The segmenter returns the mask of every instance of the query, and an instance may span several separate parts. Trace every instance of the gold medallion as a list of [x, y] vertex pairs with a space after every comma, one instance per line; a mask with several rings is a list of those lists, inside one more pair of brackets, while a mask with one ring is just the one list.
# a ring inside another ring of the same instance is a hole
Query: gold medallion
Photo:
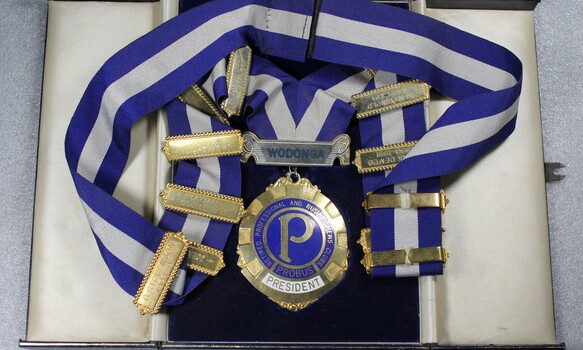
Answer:
[[308, 306], [333, 288], [341, 281], [348, 266], [348, 237], [344, 220], [337, 208], [321, 191], [306, 178], [300, 178], [298, 174], [290, 172], [287, 177], [282, 177], [269, 187], [250, 204], [240, 223], [238, 252], [239, 256], [238, 264], [243, 274], [255, 288], [279, 305], [291, 311], [298, 311]]

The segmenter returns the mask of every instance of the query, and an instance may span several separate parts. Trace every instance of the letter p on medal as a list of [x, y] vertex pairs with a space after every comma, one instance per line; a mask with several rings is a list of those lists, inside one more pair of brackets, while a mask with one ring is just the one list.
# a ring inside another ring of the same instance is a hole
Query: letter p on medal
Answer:
[[239, 258], [238, 265], [249, 282], [258, 290], [280, 306], [292, 311], [298, 311], [308, 306], [333, 288], [342, 280], [348, 265], [348, 237], [344, 220], [337, 208], [321, 191], [306, 178], [293, 179], [288, 176], [279, 179], [271, 185], [249, 205], [240, 225], [238, 250]]

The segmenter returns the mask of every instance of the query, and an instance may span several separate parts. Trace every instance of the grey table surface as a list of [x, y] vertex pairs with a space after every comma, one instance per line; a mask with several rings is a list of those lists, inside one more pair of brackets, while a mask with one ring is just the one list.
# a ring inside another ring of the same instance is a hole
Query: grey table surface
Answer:
[[[547, 189], [557, 341], [566, 343], [569, 349], [583, 349], [583, 237], [580, 233], [583, 227], [582, 202], [576, 200], [583, 198], [583, 99], [579, 95], [583, 89], [583, 0], [542, 0], [535, 11], [544, 145], [546, 162], [561, 162], [567, 166], [561, 172], [567, 176], [563, 181], [548, 184]], [[0, 296], [0, 349], [17, 349], [19, 340], [25, 337], [34, 190], [47, 6], [47, 0], [0, 0], [0, 141], [3, 146], [0, 152]]]

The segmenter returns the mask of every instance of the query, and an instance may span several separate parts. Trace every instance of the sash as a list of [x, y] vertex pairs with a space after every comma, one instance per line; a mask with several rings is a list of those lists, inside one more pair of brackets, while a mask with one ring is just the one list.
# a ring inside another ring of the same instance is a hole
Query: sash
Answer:
[[[430, 178], [453, 172], [469, 165], [507, 137], [514, 129], [522, 76], [520, 60], [504, 48], [426, 17], [398, 9], [362, 0], [323, 0], [317, 10], [313, 1], [217, 0], [196, 8], [167, 22], [125, 48], [108, 60], [91, 81], [71, 121], [65, 140], [66, 156], [74, 182], [102, 255], [115, 280], [130, 295], [136, 294], [168, 230], [191, 231], [189, 239], [211, 242], [214, 238], [209, 220], [206, 230], [200, 221], [191, 229], [187, 228], [188, 217], [169, 219], [173, 214], [166, 214], [158, 227], [116, 199], [114, 192], [128, 160], [131, 127], [140, 117], [169, 103], [194, 83], [200, 83], [216, 65], [232, 51], [246, 45], [263, 54], [303, 62], [307, 56], [314, 60], [390, 72], [424, 81], [441, 93], [457, 100], [419, 141], [407, 155], [375, 188], [382, 189], [398, 184]], [[166, 304], [176, 304], [200, 282], [200, 275], [176, 272], [179, 278], [171, 285]], [[211, 186], [201, 176], [204, 163], [197, 160], [195, 166], [179, 166], [174, 181], [185, 181], [194, 186]], [[232, 163], [219, 164], [221, 177], [212, 184], [218, 191], [236, 194], [239, 190], [236, 183], [231, 187], [222, 176]], [[227, 127], [192, 117], [191, 130], [216, 130]], [[319, 131], [313, 138], [329, 139], [326, 131]], [[272, 125], [273, 133], [280, 126]]]

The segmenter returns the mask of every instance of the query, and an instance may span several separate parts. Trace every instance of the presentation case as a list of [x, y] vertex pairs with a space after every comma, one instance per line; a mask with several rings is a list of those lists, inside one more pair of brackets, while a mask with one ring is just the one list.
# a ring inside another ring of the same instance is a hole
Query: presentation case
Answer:
[[[443, 217], [444, 243], [451, 255], [442, 276], [377, 282], [367, 279], [356, 255], [347, 273], [351, 280], [325, 300], [336, 307], [353, 310], [334, 320], [321, 319], [321, 327], [312, 331], [301, 328], [302, 316], [267, 309], [272, 314], [238, 315], [253, 309], [251, 305], [238, 307], [240, 289], [249, 288], [236, 267], [236, 235], [232, 234], [225, 250], [227, 267], [216, 280], [208, 281], [191, 295], [185, 305], [150, 316], [141, 316], [129, 296], [118, 287], [101, 258], [66, 165], [63, 145], [66, 128], [88, 82], [105, 60], [125, 45], [176, 14], [180, 5], [177, 1], [149, 2], [99, 2], [49, 1], [49, 6], [38, 159], [27, 335], [20, 346], [28, 347], [91, 346], [173, 348], [398, 348], [425, 349], [472, 347], [547, 349], [564, 348], [555, 339], [536, 55], [534, 37], [534, 11], [537, 1], [479, 1], [415, 0], [409, 4], [414, 10], [505, 46], [520, 58], [524, 66], [524, 79], [516, 130], [506, 141], [467, 170], [444, 177], [443, 185], [451, 201]], [[130, 160], [114, 196], [154, 222], [162, 214], [157, 196], [169, 180], [169, 165], [159, 150], [167, 132], [164, 111], [141, 118], [133, 129]], [[288, 318], [291, 326], [284, 332], [273, 334], [253, 330], [258, 318], [270, 316], [283, 322]], [[453, 102], [436, 95], [432, 95], [429, 109], [433, 122]], [[372, 308], [363, 296], [374, 283], [378, 293], [373, 296], [384, 303]], [[362, 304], [376, 314], [367, 319], [368, 311], [356, 310]], [[319, 316], [315, 308], [309, 318], [313, 321]], [[346, 316], [361, 315], [364, 323]], [[324, 336], [326, 327], [337, 330]], [[237, 293], [214, 293], [231, 289]], [[231, 287], [225, 281], [242, 283]], [[216, 322], [231, 319], [223, 325]]]

